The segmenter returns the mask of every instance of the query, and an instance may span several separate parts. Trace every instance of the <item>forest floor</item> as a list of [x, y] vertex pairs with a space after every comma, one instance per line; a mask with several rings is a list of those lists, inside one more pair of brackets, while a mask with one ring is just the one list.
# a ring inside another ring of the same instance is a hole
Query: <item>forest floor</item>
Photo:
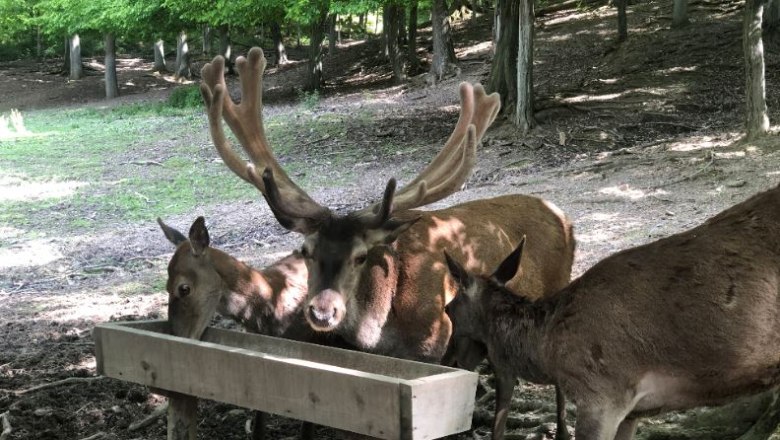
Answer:
[[[615, 45], [615, 10], [607, 7], [564, 10], [538, 18], [534, 71], [539, 127], [524, 137], [501, 120], [489, 131], [479, 152], [477, 168], [464, 190], [430, 207], [435, 208], [477, 198], [519, 192], [552, 200], [573, 219], [578, 243], [575, 276], [611, 253], [689, 229], [722, 210], [780, 182], [780, 145], [776, 134], [756, 142], [743, 141], [744, 75], [741, 41], [741, 3], [716, 0], [692, 0], [690, 26], [669, 30], [671, 4], [654, 0], [629, 6], [629, 41]], [[92, 326], [105, 321], [166, 318], [167, 295], [162, 286], [172, 249], [153, 220], [157, 214], [184, 231], [198, 214], [208, 218], [213, 244], [256, 266], [268, 264], [297, 246], [301, 238], [280, 228], [259, 196], [249, 189], [230, 200], [195, 198], [192, 210], [176, 212], [165, 207], [142, 219], [129, 220], [87, 204], [69, 203], [72, 192], [51, 195], [58, 203], [24, 217], [0, 217], [0, 409], [12, 430], [7, 439], [165, 439], [164, 418], [136, 431], [127, 428], [150, 414], [164, 400], [144, 387], [96, 376]], [[430, 87], [421, 75], [398, 87], [390, 81], [390, 69], [377, 57], [377, 42], [346, 41], [325, 64], [327, 86], [321, 97], [306, 105], [295, 101], [304, 66], [294, 63], [283, 69], [268, 69], [265, 115], [268, 125], [290, 120], [305, 128], [330, 120], [332, 131], [278, 129], [280, 136], [293, 136], [294, 147], [286, 150], [281, 162], [295, 164], [309, 194], [326, 205], [355, 208], [379, 197], [388, 177], [409, 178], [432, 157], [445, 140], [457, 116], [457, 86], [460, 81], [485, 82], [490, 68], [490, 15], [457, 24], [456, 38], [461, 74]], [[66, 116], [73, 112], [164, 100], [177, 84], [169, 77], [149, 74], [149, 60], [120, 58], [122, 98], [109, 104], [104, 101], [100, 59], [86, 61], [95, 68], [81, 81], [69, 81], [53, 72], [57, 65], [22, 62], [0, 63], [0, 116], [16, 107], [32, 119], [37, 114]], [[204, 115], [196, 112], [189, 131], [174, 131], [178, 125], [159, 123], [144, 129], [159, 136], [148, 143], [117, 135], [123, 149], [102, 159], [112, 168], [104, 178], [116, 183], [137, 174], [150, 181], [159, 167], [164, 175], [171, 142], [197, 146], [192, 160], [202, 165], [216, 162]], [[638, 432], [641, 439], [733, 439], [750, 427], [767, 399], [738, 401], [738, 410], [724, 413], [707, 409], [669, 414], [643, 421]], [[554, 393], [547, 387], [525, 384], [516, 389], [509, 432], [512, 439], [553, 438]], [[199, 438], [244, 439], [248, 410], [205, 400], [200, 406]], [[20, 176], [0, 161], [0, 210], [7, 211], [63, 182], [40, 176]], [[780, 51], [777, 43], [765, 43], [769, 120], [780, 119]], [[456, 436], [459, 440], [489, 436], [491, 401], [478, 404], [473, 431]], [[275, 416], [269, 438], [295, 437], [297, 423]], [[17, 140], [0, 136], [0, 158]], [[69, 378], [82, 378], [46, 389], [32, 387]], [[244, 184], [225, 173], [225, 186]], [[322, 427], [317, 436], [339, 436]], [[29, 156], [30, 167], [40, 158]]]

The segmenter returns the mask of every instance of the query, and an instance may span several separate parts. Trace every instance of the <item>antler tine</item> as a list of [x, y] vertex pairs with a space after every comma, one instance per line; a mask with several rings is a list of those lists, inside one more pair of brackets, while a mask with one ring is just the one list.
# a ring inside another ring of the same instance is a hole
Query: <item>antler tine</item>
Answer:
[[[473, 86], [465, 82], [460, 84], [461, 111], [455, 128], [442, 149], [426, 168], [396, 194], [393, 210], [412, 209], [444, 198], [459, 189], [467, 179], [476, 161], [476, 146], [496, 117], [500, 108], [500, 96], [496, 93], [488, 95], [480, 84]], [[375, 204], [363, 210], [367, 213], [379, 209], [379, 204]]]
[[255, 166], [271, 170], [269, 177], [276, 189], [275, 205], [272, 209], [282, 225], [297, 225], [288, 229], [300, 232], [298, 225], [302, 223], [309, 224], [308, 219], [300, 222], [293, 218], [280, 219], [281, 213], [298, 213], [305, 219], [318, 218], [330, 211], [315, 201], [292, 181], [276, 160], [265, 136], [262, 114], [262, 82], [266, 61], [261, 49], [256, 47], [251, 49], [246, 57], [239, 57], [236, 61], [242, 92], [242, 101], [237, 106], [228, 95], [224, 75], [224, 58], [217, 56], [214, 60], [203, 67], [201, 90], [207, 109], [211, 134], [217, 150], [225, 163], [235, 174], [257, 187], [271, 203], [267, 193], [266, 180], [257, 175], [254, 167], [247, 167], [246, 163], [231, 147], [224, 133], [221, 122], [223, 118]]

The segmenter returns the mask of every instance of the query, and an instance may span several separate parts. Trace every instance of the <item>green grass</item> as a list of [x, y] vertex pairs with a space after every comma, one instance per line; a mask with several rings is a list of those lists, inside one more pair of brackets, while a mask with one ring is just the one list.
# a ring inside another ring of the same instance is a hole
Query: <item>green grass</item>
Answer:
[[[25, 125], [34, 135], [10, 139], [0, 139], [0, 191], [17, 191], [35, 185], [74, 185], [70, 193], [10, 200], [0, 197], [0, 227], [6, 225], [24, 231], [24, 238], [113, 227], [124, 222], [152, 221], [156, 218], [191, 212], [195, 216], [202, 207], [237, 200], [258, 200], [260, 196], [257, 190], [238, 178], [216, 159], [202, 107], [177, 107], [162, 102], [125, 105], [112, 108], [59, 109], [24, 112]], [[274, 152], [290, 175], [304, 188], [340, 185], [352, 178], [352, 166], [362, 155], [340, 142], [348, 133], [344, 115], [323, 114], [314, 116], [302, 105], [287, 115], [278, 115], [265, 121]], [[311, 161], [321, 152], [328, 156], [318, 156], [317, 160], [331, 164], [339, 173], [312, 172]], [[353, 124], [372, 125], [372, 116], [365, 111], [348, 116]], [[394, 151], [402, 147], [389, 143], [369, 145], [381, 151]], [[183, 100], [194, 99], [193, 88], [182, 91]], [[294, 161], [289, 158], [292, 152], [299, 155]], [[6, 240], [0, 237], [0, 246]]]

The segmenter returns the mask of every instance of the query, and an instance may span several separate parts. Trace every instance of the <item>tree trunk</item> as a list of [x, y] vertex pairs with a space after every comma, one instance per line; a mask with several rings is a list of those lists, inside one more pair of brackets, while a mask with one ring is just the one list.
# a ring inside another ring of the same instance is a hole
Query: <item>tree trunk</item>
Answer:
[[105, 59], [104, 63], [105, 67], [105, 83], [106, 99], [112, 99], [119, 96], [119, 91], [117, 78], [116, 61], [115, 39], [115, 35], [111, 33], [106, 33], [104, 42], [105, 48]]
[[519, 12], [519, 32], [517, 64], [517, 96], [514, 123], [525, 134], [535, 126], [534, 113], [533, 84], [533, 50], [534, 28], [534, 0], [519, 0], [518, 4]]
[[71, 45], [70, 37], [66, 35], [64, 38], [64, 53], [62, 71], [63, 73], [67, 73], [69, 76], [70, 68], [70, 43]]
[[780, 0], [768, 0], [764, 12], [763, 23], [765, 31], [769, 34], [775, 34], [780, 27]]
[[207, 24], [203, 24], [202, 29], [202, 36], [203, 40], [202, 45], [203, 54], [210, 57], [211, 53], [211, 27]]
[[626, 12], [627, 0], [614, 0], [614, 3], [618, 10], [617, 19], [618, 34], [617, 41], [622, 42], [627, 39], [627, 17]]
[[411, 1], [410, 7], [408, 29], [407, 60], [408, 58], [410, 72], [413, 74], [417, 74], [420, 69], [420, 63], [417, 54], [417, 43], [416, 41], [417, 37], [418, 1]]
[[37, 59], [41, 59], [43, 54], [42, 47], [42, 41], [41, 26], [36, 26], [36, 57]]
[[331, 14], [328, 18], [328, 56], [335, 55], [337, 46], [336, 39], [337, 41], [336, 28], [337, 18], [337, 14]]
[[430, 71], [433, 81], [440, 81], [446, 75], [456, 69], [456, 59], [451, 34], [451, 30], [446, 0], [433, 0], [431, 13], [433, 32], [433, 56]]
[[179, 78], [191, 78], [191, 58], [187, 41], [187, 36], [185, 31], [181, 31], [178, 36], [177, 41], [177, 47], [176, 66], [175, 75]]
[[230, 40], [229, 27], [227, 24], [219, 25], [218, 31], [219, 41], [219, 53], [225, 60], [225, 64], [227, 69], [229, 73], [233, 74], [232, 49]]
[[386, 41], [387, 48], [386, 55], [390, 62], [393, 69], [393, 78], [396, 83], [403, 82], [406, 78], [403, 57], [398, 44], [399, 23], [398, 16], [404, 10], [398, 5], [394, 3], [384, 5], [384, 20], [383, 34]]
[[743, 47], [745, 63], [746, 79], [746, 133], [748, 139], [754, 139], [764, 135], [768, 132], [769, 126], [765, 93], [765, 71], [762, 32], [763, 0], [746, 0], [744, 12], [743, 35]]
[[494, 55], [489, 79], [487, 83], [487, 91], [492, 92], [499, 92], [501, 100], [502, 111], [509, 115], [514, 114], [517, 97], [517, 58], [519, 51], [519, 0], [498, 0], [496, 5], [495, 22], [495, 34], [497, 38], [494, 44]]
[[364, 34], [367, 32], [364, 28], [366, 21], [366, 13], [360, 13], [358, 19], [358, 28], [362, 31], [360, 32]]
[[81, 53], [80, 38], [78, 34], [73, 34], [70, 40], [70, 73], [69, 78], [72, 80], [82, 79], [83, 75]]
[[278, 22], [273, 22], [271, 25], [272, 38], [274, 46], [276, 57], [276, 65], [279, 66], [287, 63], [288, 60], [284, 43], [281, 32], [281, 28]]
[[319, 90], [322, 86], [323, 81], [322, 58], [322, 45], [325, 35], [325, 27], [327, 20], [327, 8], [321, 8], [319, 17], [315, 18], [309, 26], [310, 44], [309, 50], [307, 88], [309, 90]]
[[674, 0], [673, 5], [672, 27], [676, 28], [685, 26], [689, 22], [688, 17], [688, 0]]
[[397, 15], [397, 24], [398, 34], [397, 38], [399, 47], [402, 47], [407, 42], [406, 19], [406, 10], [404, 5], [400, 4], [396, 7], [398, 8]]
[[391, 4], [388, 2], [383, 5], [382, 10], [382, 21], [383, 27], [382, 32], [380, 36], [380, 52], [385, 58], [389, 57], [388, 33], [389, 29], [388, 25], [387, 25], [389, 17]]
[[167, 71], [167, 68], [165, 62], [164, 43], [162, 39], [158, 39], [154, 44], [154, 64], [153, 71], [163, 73]]

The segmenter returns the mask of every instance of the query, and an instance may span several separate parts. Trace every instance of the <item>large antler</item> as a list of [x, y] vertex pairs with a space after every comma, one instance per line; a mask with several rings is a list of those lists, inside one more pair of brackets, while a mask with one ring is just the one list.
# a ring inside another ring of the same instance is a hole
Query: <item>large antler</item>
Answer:
[[[235, 105], [228, 94], [224, 76], [224, 57], [218, 56], [203, 67], [201, 73], [203, 80], [200, 87], [206, 106], [212, 139], [218, 152], [227, 166], [240, 177], [256, 186], [268, 200], [270, 191], [274, 192], [273, 197], [276, 203], [268, 203], [281, 224], [289, 229], [305, 233], [316, 229], [316, 225], [329, 215], [329, 210], [319, 204], [293, 182], [276, 160], [265, 136], [262, 114], [262, 80], [266, 62], [261, 48], [252, 48], [249, 52], [247, 58], [239, 57], [236, 61], [236, 67], [239, 73], [242, 95], [241, 104]], [[223, 118], [253, 163], [248, 165], [232, 148], [225, 135], [221, 122]], [[273, 176], [274, 188], [269, 190], [262, 179], [257, 174], [255, 167]]]
[[[367, 219], [384, 214], [389, 216], [390, 212], [416, 208], [442, 199], [459, 190], [470, 174], [476, 161], [476, 147], [481, 140], [485, 132], [495, 119], [500, 109], [500, 97], [496, 92], [488, 96], [480, 83], [474, 86], [463, 81], [459, 88], [461, 104], [460, 114], [454, 130], [442, 149], [426, 168], [392, 197], [392, 193], [386, 190], [382, 201], [353, 214]], [[395, 181], [390, 181], [388, 187], [395, 186]]]

